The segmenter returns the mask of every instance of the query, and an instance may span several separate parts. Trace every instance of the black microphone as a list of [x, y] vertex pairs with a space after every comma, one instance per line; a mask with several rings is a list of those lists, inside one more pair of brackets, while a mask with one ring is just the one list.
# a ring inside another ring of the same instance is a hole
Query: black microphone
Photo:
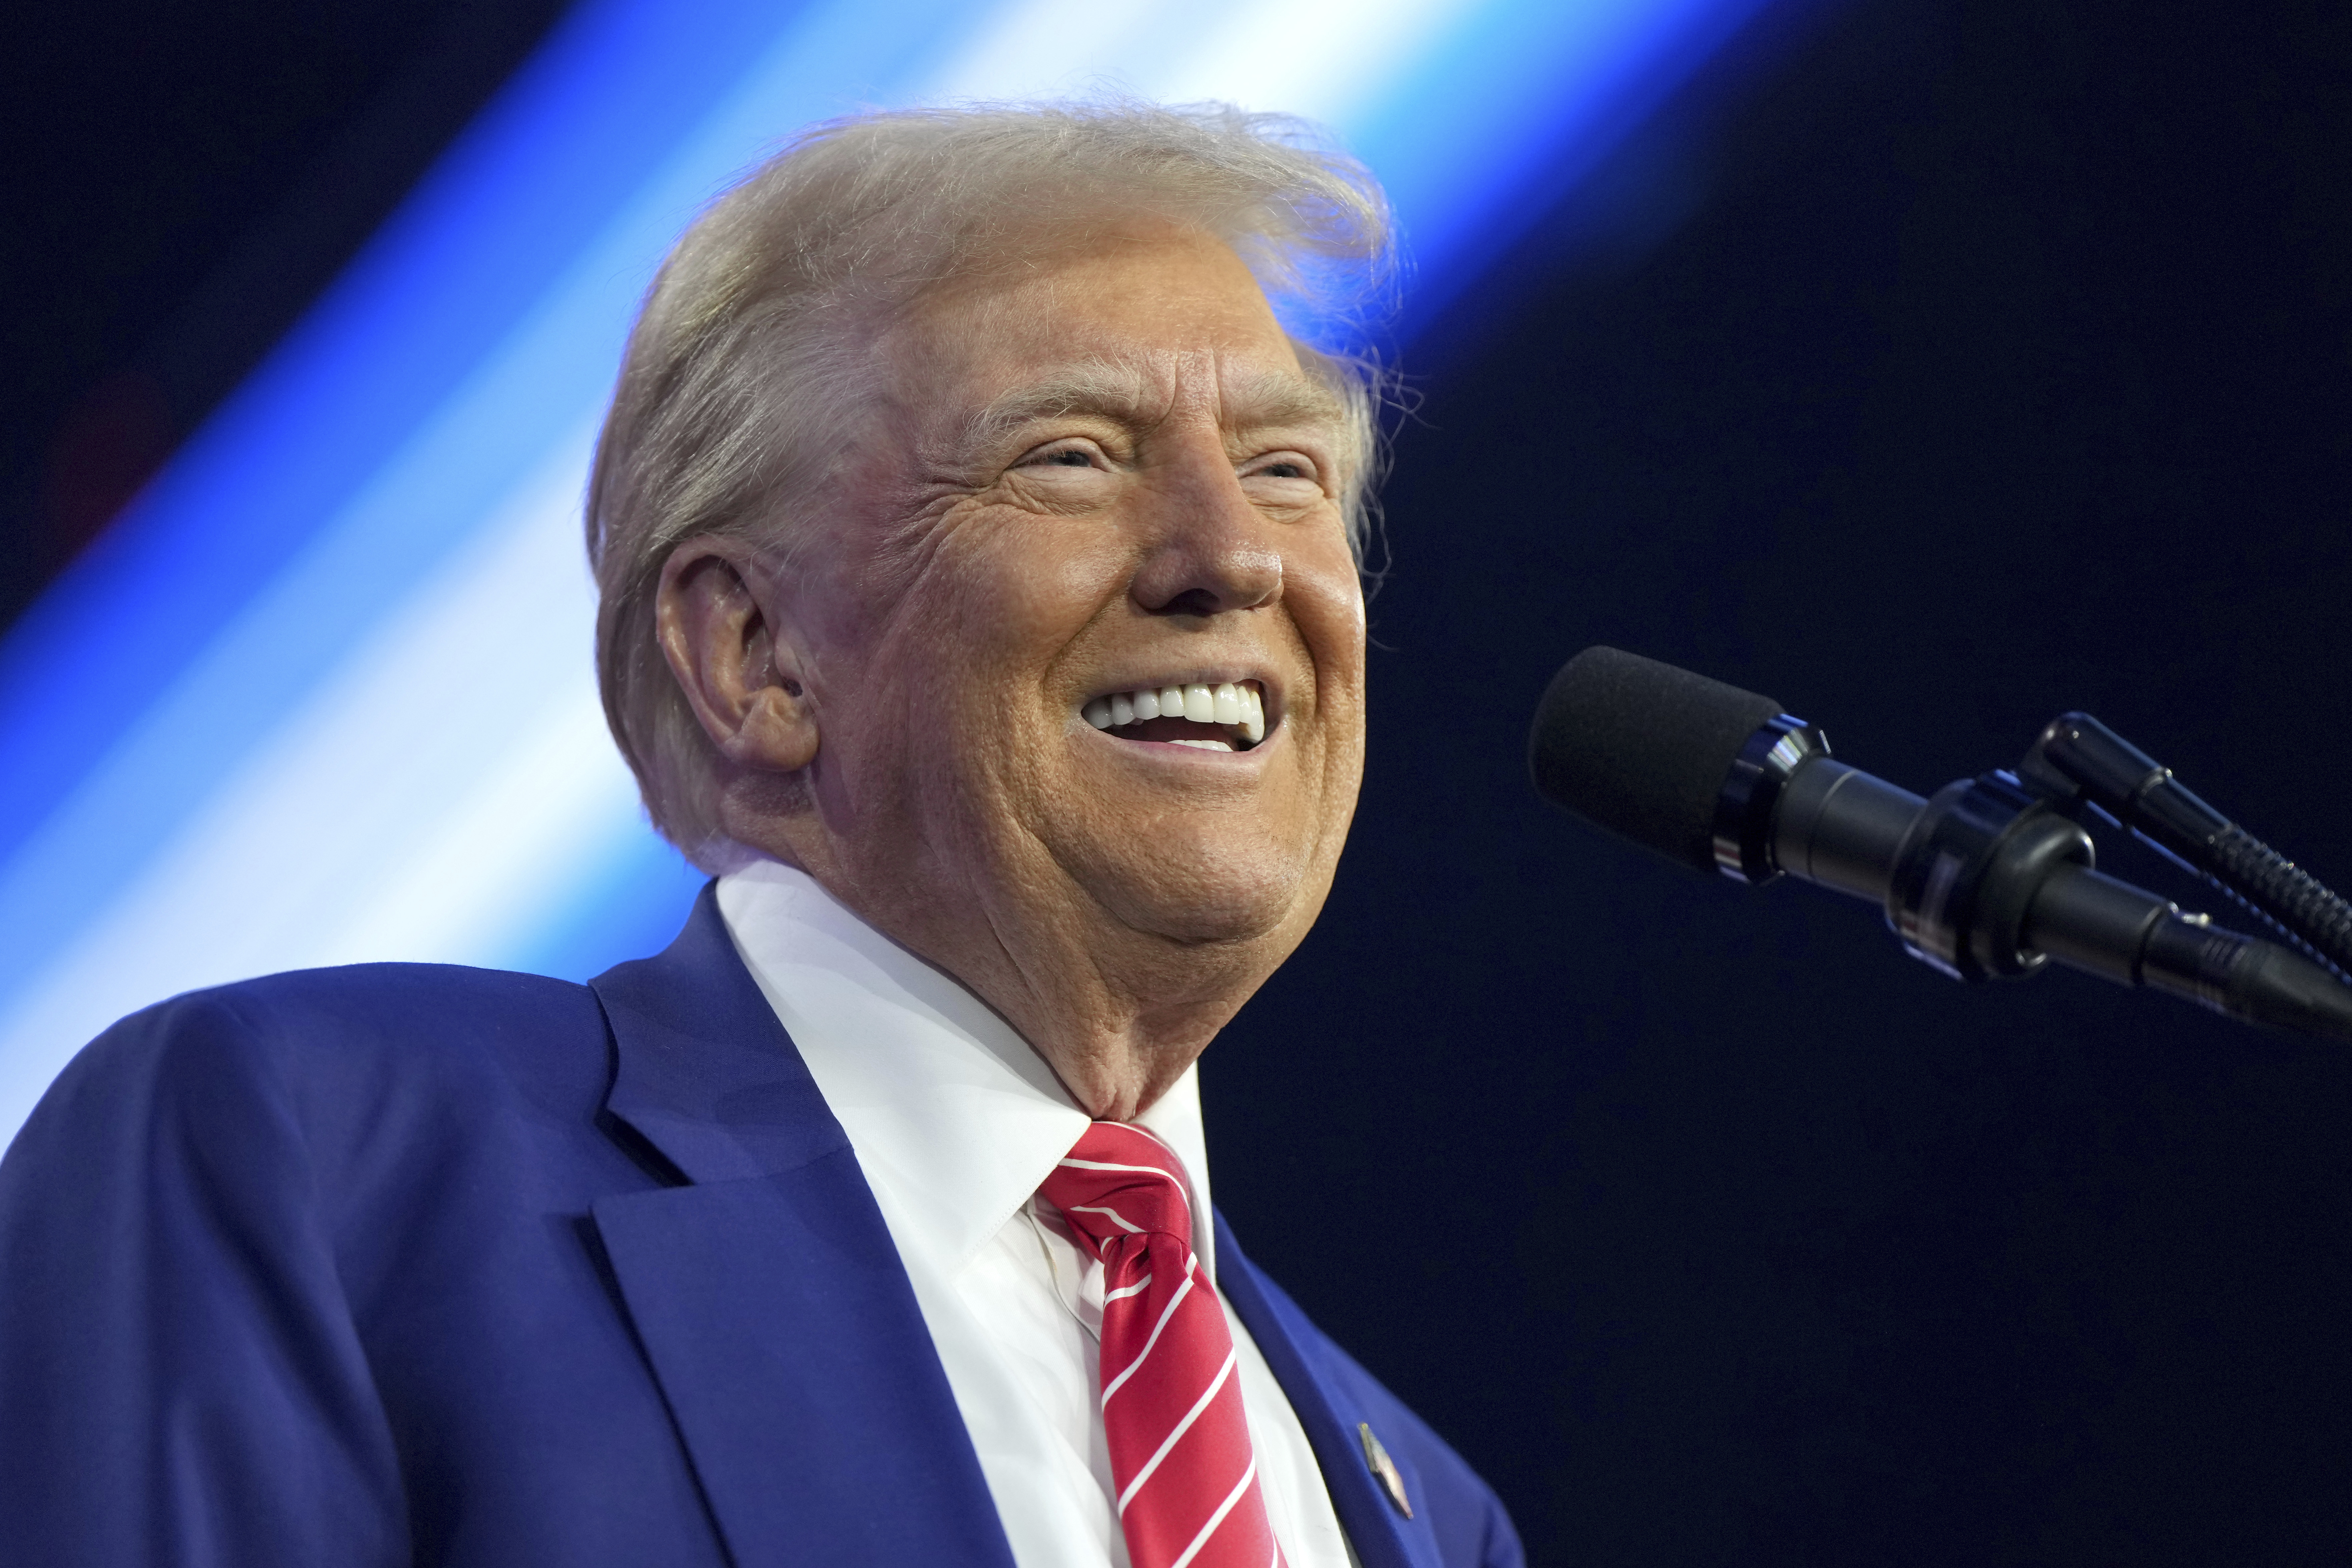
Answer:
[[2292, 950], [2223, 930], [2159, 897], [2095, 870], [2093, 842], [2082, 826], [2006, 772], [1956, 782], [1927, 799], [1831, 758], [1825, 736], [1770, 699], [1620, 650], [1595, 646], [1567, 662], [1538, 704], [1529, 740], [1529, 770], [1539, 792], [1588, 822], [1693, 868], [1759, 886], [1784, 874], [1879, 904], [1907, 952], [1952, 977], [1971, 982], [2032, 973], [2052, 961], [2126, 985], [2150, 987], [2252, 1024], [2352, 1041], [2352, 989]]

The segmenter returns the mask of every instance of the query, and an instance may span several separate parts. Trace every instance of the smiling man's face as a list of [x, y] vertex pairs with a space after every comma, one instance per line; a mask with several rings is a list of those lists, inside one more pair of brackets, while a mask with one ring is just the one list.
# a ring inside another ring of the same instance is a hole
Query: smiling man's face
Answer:
[[1132, 1005], [1183, 1007], [1249, 974], [1232, 1007], [1297, 945], [1324, 901], [1357, 796], [1363, 754], [1364, 610], [1339, 500], [1354, 454], [1341, 405], [1300, 363], [1249, 271], [1216, 239], [1166, 226], [1121, 230], [1013, 278], [940, 292], [876, 346], [885, 395], [798, 569], [757, 584], [818, 736], [807, 775], [814, 816], [793, 831], [793, 856], [875, 922], [966, 980], [1026, 1029], [1017, 989], [1055, 990], [1057, 966], [1134, 967]]

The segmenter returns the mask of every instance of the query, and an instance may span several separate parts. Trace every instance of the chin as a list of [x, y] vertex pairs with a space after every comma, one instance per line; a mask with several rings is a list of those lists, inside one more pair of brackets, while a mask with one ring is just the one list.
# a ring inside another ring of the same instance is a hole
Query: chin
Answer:
[[1192, 943], [1244, 943], [1285, 938], [1294, 945], [1320, 903], [1321, 878], [1310, 892], [1307, 869], [1294, 856], [1227, 852], [1214, 855], [1168, 855], [1101, 869], [1106, 873], [1091, 879], [1097, 898], [1129, 927], [1177, 942]]

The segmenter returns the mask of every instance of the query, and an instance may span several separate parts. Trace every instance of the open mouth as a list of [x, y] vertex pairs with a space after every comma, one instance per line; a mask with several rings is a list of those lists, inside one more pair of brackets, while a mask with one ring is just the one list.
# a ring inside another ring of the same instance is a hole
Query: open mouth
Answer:
[[1265, 739], [1266, 728], [1263, 689], [1255, 679], [1234, 682], [1182, 684], [1105, 694], [1088, 700], [1081, 709], [1082, 717], [1097, 729], [1123, 740], [1168, 743], [1224, 752], [1250, 750]]

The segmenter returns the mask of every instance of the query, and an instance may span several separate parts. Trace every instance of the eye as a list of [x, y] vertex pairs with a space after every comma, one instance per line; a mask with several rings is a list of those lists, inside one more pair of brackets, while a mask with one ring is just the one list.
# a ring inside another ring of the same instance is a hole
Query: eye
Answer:
[[1072, 442], [1046, 447], [1026, 456], [1015, 466], [1029, 468], [1091, 468], [1097, 466], [1100, 455], [1091, 443]]
[[1324, 497], [1320, 468], [1314, 459], [1295, 450], [1265, 454], [1244, 468], [1238, 476], [1244, 487], [1255, 494], [1265, 503], [1289, 506], [1308, 505]]

